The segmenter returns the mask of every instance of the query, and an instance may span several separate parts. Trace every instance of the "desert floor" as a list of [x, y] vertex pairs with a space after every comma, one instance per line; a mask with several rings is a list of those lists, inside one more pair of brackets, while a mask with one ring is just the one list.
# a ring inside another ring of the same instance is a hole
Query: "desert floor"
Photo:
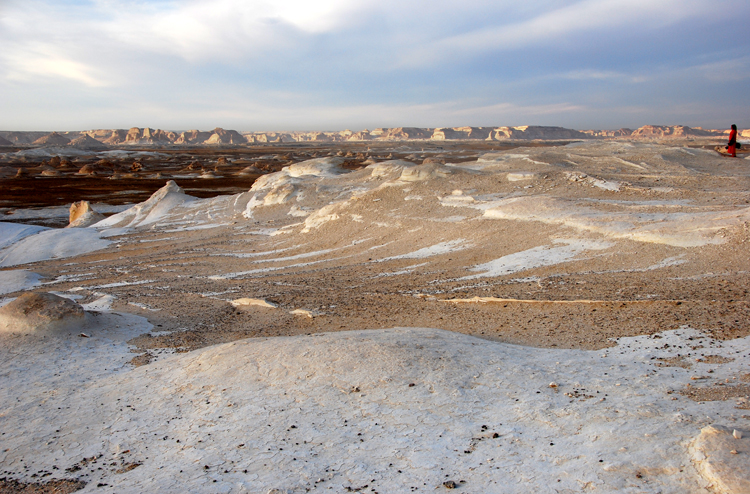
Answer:
[[[749, 481], [726, 473], [733, 461], [748, 465], [750, 371], [750, 160], [718, 156], [711, 142], [596, 141], [535, 144], [436, 143], [268, 146], [261, 149], [150, 151], [62, 158], [14, 151], [4, 155], [1, 203], [6, 240], [0, 242], [0, 284], [3, 306], [25, 291], [54, 292], [75, 300], [90, 312], [85, 326], [66, 332], [4, 332], [0, 372], [3, 400], [0, 464], [9, 493], [31, 488], [94, 491], [307, 492], [408, 492], [454, 488], [467, 492], [715, 492], [740, 492]], [[85, 229], [40, 228], [67, 224], [67, 205], [83, 198], [109, 217]], [[724, 430], [737, 431], [732, 446], [704, 446], [705, 438]]]

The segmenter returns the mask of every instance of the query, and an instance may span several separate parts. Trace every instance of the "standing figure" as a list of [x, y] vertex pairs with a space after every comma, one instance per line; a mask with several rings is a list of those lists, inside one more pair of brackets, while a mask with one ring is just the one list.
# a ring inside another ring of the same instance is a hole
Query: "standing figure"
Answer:
[[732, 129], [729, 136], [729, 141], [727, 147], [727, 152], [731, 157], [736, 157], [736, 148], [737, 126], [734, 124], [732, 124], [731, 129]]

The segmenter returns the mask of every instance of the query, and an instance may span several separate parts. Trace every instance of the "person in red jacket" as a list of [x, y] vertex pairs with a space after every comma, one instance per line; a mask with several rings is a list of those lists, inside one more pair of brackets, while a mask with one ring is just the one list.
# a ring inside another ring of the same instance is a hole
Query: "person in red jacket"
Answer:
[[733, 157], [736, 157], [736, 148], [737, 126], [734, 124], [732, 124], [731, 129], [732, 129], [729, 136], [729, 141], [727, 147], [727, 153]]

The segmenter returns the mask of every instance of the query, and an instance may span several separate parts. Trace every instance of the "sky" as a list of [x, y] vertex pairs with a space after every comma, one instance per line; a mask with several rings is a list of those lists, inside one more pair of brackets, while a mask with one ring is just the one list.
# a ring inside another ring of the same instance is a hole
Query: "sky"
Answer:
[[0, 0], [0, 130], [81, 130], [99, 128], [153, 127], [174, 130], [226, 128], [243, 131], [334, 130], [408, 126], [425, 127], [551, 125], [579, 129], [635, 128], [647, 124], [702, 126], [706, 128], [750, 127], [750, 1], [744, 0], [447, 0]]

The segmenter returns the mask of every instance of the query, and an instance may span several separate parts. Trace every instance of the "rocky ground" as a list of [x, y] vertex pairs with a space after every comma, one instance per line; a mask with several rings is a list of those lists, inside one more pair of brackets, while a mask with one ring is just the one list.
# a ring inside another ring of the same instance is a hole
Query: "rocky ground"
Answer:
[[[146, 317], [155, 328], [130, 340], [133, 365], [148, 368], [167, 356], [243, 339], [405, 327], [447, 330], [496, 342], [551, 349], [600, 350], [615, 346], [620, 339], [690, 328], [721, 343], [750, 337], [750, 264], [750, 171], [748, 160], [724, 158], [712, 151], [714, 142], [684, 141], [665, 144], [627, 142], [557, 143], [529, 146], [474, 143], [388, 145], [298, 145], [216, 153], [113, 160], [106, 177], [4, 178], [4, 218], [11, 219], [27, 206], [57, 206], [75, 199], [90, 199], [111, 204], [142, 201], [171, 178], [189, 195], [206, 199], [192, 202], [173, 189], [138, 216], [123, 212], [108, 218], [109, 235], [110, 247], [70, 258], [50, 259], [23, 266], [5, 266], [5, 271], [27, 269], [43, 277], [34, 289], [70, 294], [82, 305], [107, 297], [112, 310]], [[683, 393], [685, 399], [726, 403], [727, 414], [749, 393], [745, 373], [726, 381], [704, 376]], [[663, 357], [658, 366], [690, 372], [704, 364], [730, 364], [685, 341], [685, 348]], [[51, 163], [61, 171], [101, 162], [94, 156], [76, 164]], [[141, 169], [124, 173], [127, 163], [140, 163]], [[198, 178], [209, 171], [225, 178]], [[18, 169], [21, 165], [8, 158], [5, 166]], [[51, 165], [36, 162], [29, 170]], [[746, 414], [735, 426], [747, 425]]]

